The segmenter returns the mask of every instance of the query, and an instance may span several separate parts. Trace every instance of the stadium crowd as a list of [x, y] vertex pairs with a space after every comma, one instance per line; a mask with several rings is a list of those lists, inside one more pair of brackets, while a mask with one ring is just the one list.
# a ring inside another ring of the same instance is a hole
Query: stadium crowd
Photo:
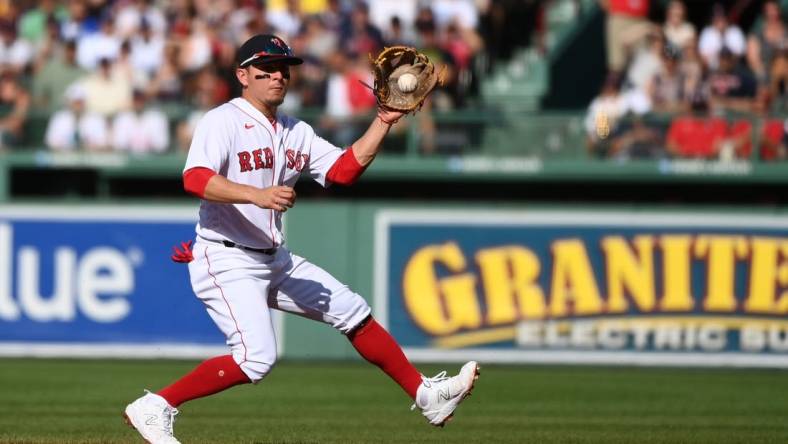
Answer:
[[[166, 0], [0, 0], [0, 139], [3, 149], [44, 145], [53, 150], [123, 151], [141, 153], [187, 149], [196, 120], [207, 110], [238, 94], [233, 68], [235, 48], [255, 33], [273, 33], [283, 37], [306, 62], [292, 73], [291, 86], [282, 110], [291, 113], [304, 109], [320, 109], [320, 126], [334, 137], [337, 145], [352, 140], [352, 117], [372, 112], [376, 102], [369, 89], [361, 83], [372, 83], [368, 57], [386, 46], [401, 44], [416, 45], [432, 59], [447, 66], [447, 82], [435, 95], [431, 106], [444, 109], [462, 107], [475, 88], [473, 63], [484, 46], [480, 22], [489, 19], [489, 0], [439, 0], [428, 2], [413, 0]], [[45, 128], [37, 128], [32, 120], [45, 118]]]
[[[235, 48], [255, 33], [274, 33], [283, 37], [306, 62], [292, 72], [291, 89], [281, 109], [290, 114], [310, 116], [320, 131], [339, 146], [350, 143], [358, 131], [357, 117], [367, 116], [376, 104], [368, 85], [372, 82], [368, 59], [385, 46], [404, 44], [416, 46], [437, 62], [447, 66], [447, 80], [424, 109], [452, 110], [473, 104], [479, 90], [478, 72], [491, 66], [490, 59], [506, 59], [514, 46], [543, 46], [545, 1], [501, 0], [75, 0], [0, 0], [0, 150], [46, 147], [56, 151], [119, 151], [135, 153], [157, 153], [187, 149], [195, 124], [207, 110], [239, 94], [232, 67]], [[596, 0], [606, 14], [607, 76], [598, 96], [590, 103], [585, 122], [589, 150], [593, 156], [623, 158], [752, 158], [779, 160], [788, 157], [786, 126], [779, 116], [788, 110], [788, 31], [780, 1], [766, 0], [754, 25], [742, 30], [737, 12], [716, 4], [704, 26], [696, 26], [687, 19], [687, 4], [679, 0]], [[418, 128], [422, 152], [430, 152], [436, 129], [428, 111], [407, 120]], [[665, 14], [655, 20], [654, 7], [658, 2]]]
[[596, 156], [626, 158], [700, 158], [729, 160], [756, 157], [766, 161], [786, 159], [786, 123], [778, 115], [785, 112], [788, 101], [788, 29], [778, 0], [765, 0], [759, 17], [746, 35], [737, 23], [736, 11], [727, 10], [720, 4], [715, 5], [707, 23], [700, 30], [687, 20], [686, 4], [680, 0], [671, 0], [666, 5], [664, 23], [654, 23], [648, 19], [649, 0], [634, 1], [600, 0], [607, 13], [607, 38], [608, 74], [599, 94], [590, 105], [585, 123], [589, 148]]

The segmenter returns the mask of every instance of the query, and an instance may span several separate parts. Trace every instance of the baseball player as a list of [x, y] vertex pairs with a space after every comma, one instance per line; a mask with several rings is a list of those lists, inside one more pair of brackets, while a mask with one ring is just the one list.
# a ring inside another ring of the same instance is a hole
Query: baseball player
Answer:
[[431, 424], [443, 427], [463, 399], [469, 395], [478, 376], [478, 364], [473, 361], [466, 363], [455, 377], [447, 377], [445, 371], [430, 379], [421, 375], [407, 359], [392, 336], [374, 320], [367, 301], [319, 267], [286, 249], [282, 231], [282, 216], [297, 200], [293, 187], [302, 173], [325, 186], [332, 184], [351, 185], [374, 159], [387, 132], [403, 113], [381, 108], [367, 130], [351, 147], [343, 150], [320, 138], [308, 124], [277, 112], [288, 90], [291, 66], [303, 63], [282, 40], [274, 35], [256, 35], [244, 43], [237, 52], [235, 74], [242, 87], [242, 95], [208, 112], [197, 126], [189, 151], [183, 176], [185, 190], [202, 198], [193, 250], [186, 252], [192, 288], [226, 338], [231, 354], [211, 358], [157, 393], [148, 392], [125, 408], [126, 421], [151, 443], [178, 443], [172, 432], [177, 408], [187, 401], [210, 395], [240, 384], [258, 383], [273, 369], [277, 356], [271, 309], [278, 309], [329, 324], [346, 336], [359, 354], [389, 375], [407, 393]]

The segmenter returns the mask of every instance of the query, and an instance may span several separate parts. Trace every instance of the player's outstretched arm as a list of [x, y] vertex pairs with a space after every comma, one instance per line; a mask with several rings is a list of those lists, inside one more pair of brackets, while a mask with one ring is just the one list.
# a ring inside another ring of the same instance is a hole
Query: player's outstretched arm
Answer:
[[261, 208], [277, 210], [284, 213], [288, 208], [292, 208], [296, 199], [296, 193], [293, 188], [286, 186], [275, 186], [264, 188], [257, 188], [252, 186], [240, 184], [229, 180], [221, 175], [215, 174], [207, 182], [202, 198], [210, 201], [222, 203], [232, 203], [253, 204]]
[[359, 164], [364, 167], [370, 164], [379, 151], [383, 139], [386, 135], [393, 124], [397, 122], [405, 113], [397, 111], [390, 110], [383, 108], [379, 108], [376, 117], [370, 125], [367, 130], [353, 145], [353, 152]]

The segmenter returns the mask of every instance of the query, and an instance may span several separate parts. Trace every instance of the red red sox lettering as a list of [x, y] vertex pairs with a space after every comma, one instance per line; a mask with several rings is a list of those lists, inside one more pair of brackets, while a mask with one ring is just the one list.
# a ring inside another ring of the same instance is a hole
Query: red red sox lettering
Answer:
[[[273, 150], [269, 147], [264, 148], [259, 148], [250, 152], [248, 151], [242, 151], [238, 153], [239, 164], [241, 172], [247, 172], [262, 169], [269, 169], [273, 168], [274, 159]], [[287, 148], [286, 153], [287, 164], [286, 165], [288, 169], [295, 170], [300, 172], [309, 160], [309, 155], [298, 152]], [[252, 164], [254, 161], [254, 167]]]
[[287, 164], [287, 168], [293, 170], [293, 169], [299, 172], [302, 171], [303, 167], [308, 163], [309, 159], [309, 155], [300, 153], [295, 151], [291, 149], [286, 149]]

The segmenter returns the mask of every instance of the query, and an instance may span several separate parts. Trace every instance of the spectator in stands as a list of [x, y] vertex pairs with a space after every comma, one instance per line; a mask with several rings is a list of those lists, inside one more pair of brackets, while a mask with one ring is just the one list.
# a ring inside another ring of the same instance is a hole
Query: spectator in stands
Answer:
[[186, 119], [178, 123], [176, 130], [177, 146], [178, 150], [184, 153], [188, 152], [195, 129], [197, 124], [208, 111], [218, 105], [212, 98], [210, 91], [202, 90], [196, 93], [194, 99], [193, 106]]
[[147, 107], [147, 100], [143, 91], [138, 89], [133, 91], [133, 102], [132, 109], [117, 114], [112, 123], [112, 148], [117, 151], [124, 151], [136, 154], [159, 153], [166, 151], [169, 146], [169, 125], [167, 117], [160, 109]]
[[191, 31], [191, 22], [198, 12], [194, 3], [185, 1], [178, 1], [176, 2], [170, 2], [167, 7], [166, 15], [169, 26], [169, 37], [176, 42], [182, 41]]
[[[350, 101], [350, 95], [346, 76], [350, 69], [350, 63], [351, 57], [340, 48], [327, 58], [327, 67], [330, 73], [327, 79], [326, 100], [326, 107], [325, 111], [327, 119], [322, 124], [334, 130], [337, 126], [337, 121], [343, 120], [349, 118], [352, 113]], [[337, 142], [341, 145], [345, 143], [345, 138]]]
[[788, 107], [788, 72], [788, 45], [781, 48], [773, 58], [772, 63], [769, 69], [769, 94], [772, 104], [772, 108], [778, 111], [785, 111]]
[[[330, 73], [327, 68], [327, 64], [316, 58], [312, 57], [305, 57], [304, 62], [298, 69], [291, 72], [291, 76], [297, 71], [296, 79], [299, 89], [299, 97], [301, 107], [308, 108], [323, 108], [326, 106], [327, 88], [327, 79]], [[331, 60], [331, 53], [324, 60]]]
[[16, 1], [8, 0], [2, 0], [0, 3], [0, 23], [14, 23], [18, 22], [20, 15], [23, 11], [20, 11], [21, 7], [20, 2]]
[[353, 142], [359, 135], [359, 127], [353, 118], [368, 114], [375, 106], [375, 99], [370, 90], [359, 81], [371, 84], [373, 80], [364, 60], [365, 55], [349, 54], [339, 50], [329, 57], [328, 65], [331, 70], [327, 84], [326, 113], [321, 123], [323, 127], [333, 132], [333, 139], [340, 145], [346, 146]]
[[668, 43], [677, 48], [683, 49], [696, 40], [696, 31], [694, 25], [686, 20], [686, 8], [682, 0], [671, 0], [667, 7], [666, 20], [663, 26], [663, 31]]
[[191, 74], [197, 72], [212, 61], [212, 42], [207, 27], [207, 23], [199, 17], [195, 17], [190, 22], [190, 31], [188, 35], [180, 44], [180, 56], [179, 67], [187, 74]]
[[646, 36], [637, 47], [632, 54], [632, 59], [627, 70], [627, 83], [629, 87], [633, 88], [646, 93], [652, 80], [657, 73], [664, 71], [664, 57], [666, 49], [665, 39], [660, 30], [657, 29]]
[[[589, 150], [599, 153], [600, 149], [599, 142], [605, 142], [609, 137], [617, 135], [619, 121], [627, 114], [627, 108], [626, 103], [621, 94], [621, 82], [619, 76], [615, 73], [609, 73], [601, 89], [600, 93], [591, 103], [588, 110], [585, 121], [585, 126], [587, 137], [587, 143]], [[603, 155], [608, 154], [605, 149]]]
[[164, 56], [165, 39], [162, 34], [155, 33], [148, 20], [142, 20], [139, 26], [139, 34], [135, 34], [131, 40], [131, 56], [132, 62], [135, 68], [143, 72], [150, 78], [154, 76], [158, 68], [162, 65]]
[[342, 31], [342, 26], [349, 21], [349, 13], [343, 7], [343, 2], [340, 0], [327, 0], [327, 6], [319, 15], [323, 24], [325, 25], [328, 30], [338, 35], [340, 35]]
[[409, 30], [403, 26], [402, 22], [399, 16], [393, 15], [390, 19], [388, 27], [385, 32], [385, 41], [388, 46], [400, 45], [409, 46], [413, 46], [415, 38]]
[[676, 157], [685, 158], [713, 158], [717, 157], [727, 137], [727, 124], [724, 119], [717, 117], [698, 118], [687, 114], [676, 118], [672, 121], [666, 139], [666, 147], [669, 153]]
[[600, 5], [606, 12], [606, 42], [608, 71], [620, 74], [624, 70], [628, 56], [629, 48], [635, 47], [640, 40], [652, 31], [653, 26], [648, 20], [649, 8], [650, 4], [649, 0], [598, 0]]
[[356, 54], [378, 54], [384, 45], [384, 41], [381, 31], [370, 21], [369, 17], [367, 4], [363, 2], [359, 2], [354, 5], [349, 20], [343, 24], [340, 37], [340, 45], [345, 51]]
[[82, 68], [89, 70], [93, 70], [99, 65], [99, 61], [103, 59], [115, 60], [119, 55], [121, 44], [121, 40], [115, 35], [114, 28], [114, 18], [109, 14], [105, 14], [101, 19], [99, 33], [84, 34], [77, 40], [77, 61]]
[[302, 14], [299, 0], [286, 0], [282, 8], [268, 10], [266, 15], [268, 24], [273, 28], [275, 33], [288, 41], [300, 31], [302, 23]]
[[473, 29], [461, 27], [458, 21], [452, 21], [445, 29], [444, 37], [441, 45], [443, 50], [450, 55], [456, 70], [456, 89], [454, 93], [454, 107], [460, 107], [464, 106], [467, 93], [471, 88], [473, 80], [473, 67], [472, 63], [476, 56], [482, 48], [483, 44], [480, 37]]
[[470, 69], [472, 60], [483, 48], [484, 43], [478, 33], [472, 28], [466, 28], [457, 20], [449, 23], [444, 29], [443, 46], [446, 52], [451, 55], [459, 70]]
[[227, 15], [224, 22], [224, 28], [228, 41], [233, 47], [237, 47], [244, 42], [246, 38], [250, 37], [252, 34], [247, 32], [247, 26], [251, 23], [255, 21], [263, 23], [263, 18], [268, 16], [265, 7], [265, 3], [259, 2], [253, 2], [242, 0], [233, 0], [231, 3], [232, 9]]
[[65, 100], [68, 107], [54, 113], [49, 120], [45, 135], [45, 143], [48, 148], [57, 151], [72, 151], [80, 149], [85, 149], [89, 151], [96, 151], [105, 149], [108, 144], [108, 131], [106, 119], [101, 115], [85, 111], [85, 91], [83, 85], [76, 83], [68, 88], [65, 93]]
[[44, 109], [50, 112], [64, 108], [64, 92], [69, 86], [88, 73], [76, 63], [76, 41], [70, 40], [65, 42], [62, 53], [51, 58], [34, 74], [32, 88], [33, 106], [40, 109]]
[[[225, 79], [217, 75], [217, 67], [214, 65], [209, 65], [201, 70], [195, 77], [189, 90], [187, 96], [188, 98], [205, 93], [209, 95], [211, 103], [220, 104], [226, 102], [232, 98], [231, 90]], [[291, 72], [291, 84], [296, 77]]]
[[662, 53], [662, 69], [656, 73], [649, 84], [648, 90], [652, 106], [653, 111], [664, 113], [675, 113], [689, 110], [691, 97], [692, 79], [689, 79], [687, 74], [681, 70], [680, 63], [680, 54], [679, 50], [671, 45], [668, 45]]
[[694, 79], [696, 84], [699, 84], [704, 76], [705, 70], [705, 66], [702, 58], [698, 50], [697, 39], [693, 38], [685, 45], [679, 49], [681, 53], [680, 60], [680, 68], [690, 79]]
[[129, 39], [144, 31], [144, 28], [148, 28], [149, 32], [154, 35], [159, 37], [163, 36], [166, 32], [167, 23], [166, 18], [162, 10], [155, 6], [151, 0], [132, 0], [127, 3], [121, 5], [116, 14], [116, 26], [119, 37], [123, 39]]
[[643, 159], [652, 159], [664, 157], [665, 152], [663, 132], [659, 126], [644, 120], [643, 116], [637, 115], [632, 115], [627, 119], [623, 120], [617, 133], [611, 138], [607, 157], [614, 158], [618, 160]]
[[68, 2], [68, 11], [67, 18], [62, 22], [61, 29], [61, 34], [64, 39], [78, 41], [84, 36], [94, 32], [97, 28], [97, 23], [88, 16], [88, 7], [85, 0], [73, 0]]
[[723, 48], [728, 48], [735, 56], [743, 56], [746, 49], [746, 42], [745, 37], [741, 29], [735, 24], [730, 23], [722, 5], [718, 4], [713, 7], [713, 13], [710, 25], [706, 26], [701, 33], [699, 43], [699, 51], [707, 66], [713, 69], [717, 68], [720, 54]]
[[[609, 156], [618, 155], [622, 147], [621, 136], [629, 136], [623, 145], [639, 143], [648, 143], [652, 137], [651, 130], [647, 131], [643, 128], [638, 119], [650, 110], [650, 104], [646, 95], [638, 90], [621, 91], [622, 81], [617, 73], [612, 72], [608, 74], [599, 94], [590, 104], [584, 124], [587, 136], [587, 148], [593, 153], [600, 156]], [[634, 127], [630, 122], [639, 122]]]
[[362, 54], [351, 54], [350, 63], [350, 68], [346, 73], [345, 77], [348, 88], [349, 99], [351, 110], [354, 115], [363, 115], [370, 114], [376, 106], [377, 102], [372, 90], [365, 85], [372, 85], [374, 81], [373, 76], [369, 68], [368, 55]]
[[338, 41], [338, 36], [325, 27], [319, 15], [305, 17], [303, 32], [302, 36], [304, 52], [299, 54], [312, 57], [319, 60], [323, 60], [331, 54], [337, 49]]
[[141, 70], [136, 67], [132, 58], [131, 46], [130, 42], [127, 40], [122, 42], [118, 58], [114, 61], [112, 69], [115, 74], [123, 78], [134, 87], [143, 88], [147, 87], [150, 80], [147, 72]]
[[35, 49], [31, 43], [25, 39], [18, 36], [14, 27], [11, 23], [0, 24], [0, 68], [8, 70], [12, 70], [17, 73], [21, 73], [33, 62], [35, 55]]
[[19, 145], [23, 138], [23, 133], [28, 116], [30, 104], [30, 96], [20, 83], [18, 75], [12, 71], [5, 71], [0, 76], [0, 148], [11, 147]]
[[755, 75], [761, 85], [768, 85], [769, 81], [769, 69], [772, 65], [774, 60], [785, 46], [788, 41], [788, 32], [781, 16], [780, 6], [776, 0], [768, 0], [763, 5], [763, 24], [760, 29], [751, 33], [748, 40], [747, 53], [747, 60], [750, 68]]
[[50, 20], [55, 18], [64, 19], [66, 10], [54, 0], [38, 0], [37, 6], [26, 11], [20, 18], [18, 28], [19, 36], [32, 43], [37, 43], [46, 36], [46, 29]]
[[716, 112], [732, 111], [751, 112], [755, 104], [757, 84], [755, 78], [739, 57], [727, 48], [723, 48], [719, 55], [719, 67], [711, 72], [708, 80], [710, 89], [710, 105], [712, 110]]
[[[267, 10], [264, 6], [264, 3], [260, 3], [259, 8], [256, 4], [254, 8], [249, 7], [245, 8], [248, 12], [246, 16], [246, 20], [245, 25], [240, 27], [236, 30], [232, 31], [236, 43], [233, 48], [239, 47], [244, 42], [253, 36], [258, 34], [273, 33], [274, 31], [269, 25], [266, 19], [267, 15]], [[239, 18], [239, 20], [244, 17], [243, 16]]]
[[130, 108], [132, 96], [133, 84], [124, 72], [113, 69], [113, 63], [110, 59], [104, 58], [99, 61], [99, 68], [83, 80], [85, 91], [86, 110], [90, 113], [97, 113], [107, 117]]
[[450, 53], [445, 50], [438, 36], [438, 31], [430, 8], [421, 8], [417, 15], [416, 26], [417, 34], [416, 45], [435, 65], [436, 69], [444, 71], [444, 81], [442, 86], [436, 88], [428, 102], [438, 109], [447, 110], [455, 107], [455, 103], [458, 99], [457, 72], [455, 61]]
[[43, 65], [54, 58], [59, 57], [65, 43], [61, 36], [60, 31], [61, 24], [54, 17], [50, 17], [47, 22], [44, 34], [34, 46], [34, 54], [32, 71], [35, 72], [39, 71]]
[[183, 99], [183, 82], [180, 69], [180, 47], [174, 43], [168, 43], [164, 49], [163, 63], [159, 67], [148, 87], [148, 95], [160, 101], [175, 101]]
[[446, 28], [452, 23], [462, 29], [477, 29], [479, 21], [479, 13], [478, 8], [474, 0], [434, 0], [429, 3], [434, 13], [436, 24], [439, 28]]
[[780, 160], [785, 160], [788, 156], [788, 133], [786, 129], [788, 122], [781, 119], [767, 119], [764, 124], [761, 136], [760, 156], [761, 160], [769, 161]]
[[733, 121], [729, 123], [728, 131], [725, 138], [721, 144], [718, 157], [723, 161], [730, 161], [736, 158], [741, 159], [750, 159], [752, 151], [752, 142], [753, 126], [749, 118], [744, 118]]

